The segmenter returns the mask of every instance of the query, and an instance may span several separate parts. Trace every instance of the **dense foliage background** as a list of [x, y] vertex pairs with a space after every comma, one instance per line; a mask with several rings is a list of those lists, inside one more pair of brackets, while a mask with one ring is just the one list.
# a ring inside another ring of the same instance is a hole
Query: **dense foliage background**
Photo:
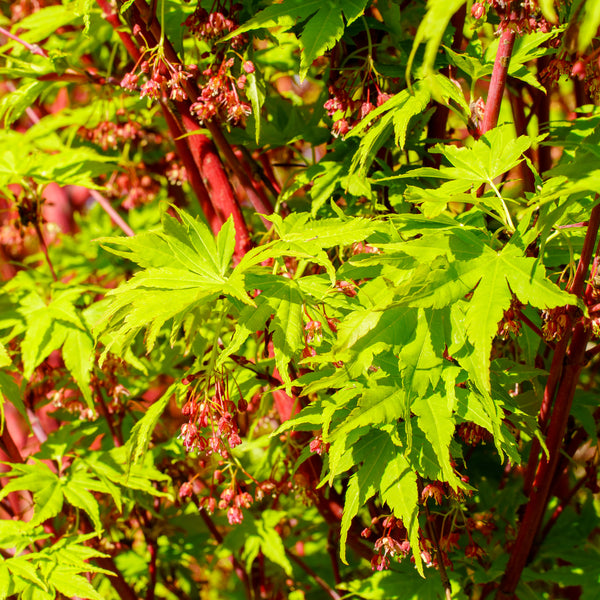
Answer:
[[595, 599], [600, 595], [598, 449], [600, 340], [599, 147], [600, 4], [594, 0], [256, 0], [152, 0], [20, 0], [1, 3], [0, 160], [0, 391], [1, 395], [0, 598], [245, 599]]

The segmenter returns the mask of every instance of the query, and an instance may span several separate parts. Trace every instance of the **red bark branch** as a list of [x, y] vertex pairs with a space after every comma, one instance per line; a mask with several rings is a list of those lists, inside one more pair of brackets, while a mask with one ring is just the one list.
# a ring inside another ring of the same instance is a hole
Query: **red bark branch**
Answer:
[[498, 50], [496, 56], [489, 88], [484, 115], [481, 127], [481, 135], [492, 129], [497, 125], [501, 103], [505, 87], [508, 74], [508, 70], [516, 35], [515, 31], [509, 25], [502, 33], [499, 42]]
[[222, 217], [215, 212], [210, 196], [202, 178], [200, 170], [200, 166], [196, 161], [189, 146], [189, 142], [180, 137], [185, 134], [181, 128], [179, 123], [171, 112], [166, 104], [162, 103], [163, 114], [172, 136], [178, 154], [182, 162], [186, 169], [188, 180], [199, 202], [203, 212], [212, 230], [215, 234], [219, 231], [224, 221]]
[[[547, 506], [550, 490], [560, 457], [560, 453], [576, 387], [582, 367], [585, 363], [585, 351], [591, 333], [581, 318], [575, 325], [571, 341], [561, 364], [554, 359], [544, 399], [550, 401], [554, 395], [548, 386], [557, 382], [556, 398], [549, 422], [546, 443], [549, 455], [543, 454], [539, 460], [523, 518], [520, 525], [517, 537], [496, 597], [497, 600], [510, 600], [514, 598], [514, 594], [522, 573], [528, 561]], [[591, 213], [589, 225], [576, 274], [569, 290], [579, 296], [583, 293], [585, 280], [590, 264], [600, 224], [600, 205], [596, 205]], [[536, 444], [532, 444], [532, 454], [530, 458], [530, 468], [538, 455], [533, 453]], [[560, 378], [552, 372], [561, 369]], [[575, 317], [569, 316], [571, 323]]]
[[[246, 223], [232, 188], [227, 174], [211, 140], [205, 134], [194, 134], [186, 138], [192, 155], [201, 172], [209, 183], [211, 190], [211, 202], [217, 214], [224, 221], [232, 214], [236, 233], [236, 240], [235, 255], [240, 258], [250, 249], [251, 243]], [[198, 124], [185, 111], [182, 115], [183, 124], [188, 132], [198, 130]]]
[[136, 63], [141, 58], [141, 54], [130, 34], [123, 30], [121, 22], [117, 13], [114, 12], [107, 0], [97, 0], [97, 3], [103, 12], [104, 19], [113, 27], [130, 56]]

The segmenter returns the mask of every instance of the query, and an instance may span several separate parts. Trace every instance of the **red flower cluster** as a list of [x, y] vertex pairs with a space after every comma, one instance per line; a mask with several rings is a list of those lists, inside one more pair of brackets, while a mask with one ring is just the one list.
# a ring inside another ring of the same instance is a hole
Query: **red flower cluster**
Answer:
[[472, 446], [476, 446], [480, 443], [490, 441], [491, 439], [491, 434], [484, 428], [472, 422], [463, 422], [457, 428], [457, 434], [466, 443]]
[[[188, 422], [181, 426], [181, 437], [187, 451], [197, 451], [204, 452], [209, 455], [213, 453], [219, 454], [224, 458], [229, 458], [229, 450], [241, 444], [241, 440], [237, 424], [233, 416], [238, 410], [233, 402], [227, 398], [223, 384], [219, 381], [215, 386], [215, 395], [209, 398], [200, 399], [192, 392], [181, 412], [188, 418]], [[211, 429], [208, 434], [201, 430]]]
[[128, 120], [123, 123], [116, 123], [112, 121], [101, 121], [95, 128], [82, 130], [83, 135], [89, 140], [98, 145], [105, 151], [109, 149], [116, 150], [119, 145], [124, 142], [136, 140], [141, 134], [141, 125], [137, 122]]
[[[210, 42], [221, 38], [233, 31], [237, 28], [237, 23], [231, 18], [226, 16], [220, 12], [208, 12], [200, 6], [185, 20], [184, 24], [190, 31], [200, 39]], [[241, 49], [247, 42], [247, 36], [243, 35], [234, 36], [230, 41], [230, 44], [233, 49]]]
[[[487, 0], [487, 4], [492, 7], [501, 19], [498, 29], [500, 32], [509, 27], [514, 28], [518, 34], [527, 33], [538, 31], [545, 33], [551, 31], [551, 26], [542, 15], [536, 0]], [[485, 8], [482, 1], [474, 3], [471, 12], [475, 19], [481, 19], [485, 13]]]
[[249, 104], [240, 100], [238, 89], [243, 89], [246, 82], [246, 75], [252, 72], [253, 64], [248, 61], [244, 63], [243, 69], [245, 73], [236, 79], [230, 72], [235, 63], [233, 57], [223, 60], [217, 69], [210, 67], [203, 71], [202, 75], [206, 77], [207, 81], [202, 87], [198, 100], [190, 107], [201, 122], [212, 121], [215, 117], [231, 122], [234, 126], [242, 123], [245, 117], [252, 111]]
[[[188, 79], [197, 77], [198, 66], [194, 64], [186, 66], [179, 64], [171, 64], [164, 57], [160, 57], [157, 53], [151, 53], [149, 57], [142, 60], [148, 53], [147, 51], [129, 73], [125, 73], [121, 81], [121, 87], [129, 91], [141, 93], [139, 98], [164, 99], [168, 98], [175, 101], [184, 101], [188, 96], [185, 87], [185, 83]], [[146, 75], [146, 81], [140, 85], [140, 75]], [[139, 67], [140, 73], [136, 73]]]

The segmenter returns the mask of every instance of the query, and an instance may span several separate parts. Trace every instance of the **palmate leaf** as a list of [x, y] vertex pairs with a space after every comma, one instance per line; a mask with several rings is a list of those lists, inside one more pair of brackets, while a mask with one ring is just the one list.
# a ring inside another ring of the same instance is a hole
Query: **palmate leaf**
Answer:
[[243, 549], [242, 556], [249, 571], [258, 554], [262, 551], [266, 558], [283, 569], [290, 576], [292, 572], [292, 566], [286, 554], [286, 548], [280, 535], [275, 528], [285, 516], [285, 512], [266, 509], [260, 512], [260, 518], [247, 518], [240, 524], [230, 530], [223, 540], [223, 545], [234, 552]]
[[[430, 88], [427, 82], [421, 81], [414, 85], [413, 91], [404, 90], [391, 98], [370, 113], [349, 133], [347, 137], [360, 136], [360, 144], [352, 160], [350, 174], [359, 177], [364, 176], [379, 150], [387, 141], [393, 131], [395, 136], [395, 143], [400, 149], [404, 149], [408, 128], [413, 117], [419, 115], [426, 109], [431, 97]], [[370, 129], [366, 129], [371, 125]]]
[[161, 231], [150, 232], [131, 238], [104, 238], [99, 241], [108, 250], [135, 262], [146, 269], [137, 273], [127, 282], [108, 294], [110, 303], [95, 326], [96, 332], [106, 334], [105, 339], [106, 346], [102, 358], [113, 348], [124, 349], [128, 347], [139, 332], [146, 329], [146, 348], [151, 350], [162, 327], [169, 319], [174, 319], [174, 329], [178, 329], [186, 316], [201, 305], [224, 295], [248, 304], [254, 304], [243, 287], [243, 277], [231, 278], [227, 276], [233, 255], [235, 240], [232, 219], [225, 223], [216, 239], [205, 224], [176, 209], [181, 221], [164, 214]]
[[[513, 229], [506, 203], [495, 186], [494, 180], [515, 167], [522, 162], [524, 153], [532, 144], [541, 140], [543, 136], [539, 138], [531, 138], [527, 136], [521, 136], [515, 139], [510, 125], [502, 125], [491, 130], [476, 141], [471, 148], [454, 146], [449, 144], [439, 144], [430, 151], [442, 154], [452, 166], [442, 166], [438, 169], [431, 167], [421, 167], [390, 177], [377, 180], [380, 184], [399, 179], [421, 177], [450, 180], [445, 184], [444, 193], [448, 195], [448, 202], [453, 200], [464, 201], [466, 193], [475, 190], [485, 183], [493, 190], [478, 198], [473, 192], [470, 202], [491, 211], [508, 229]], [[428, 190], [414, 187], [413, 191], [416, 201], [430, 202], [431, 206], [426, 204], [429, 216], [436, 216], [445, 205], [439, 191], [433, 190], [428, 198]]]
[[27, 326], [21, 348], [23, 363], [23, 371], [26, 378], [30, 377], [34, 370], [53, 351], [62, 347], [62, 353], [66, 366], [81, 391], [88, 406], [93, 405], [89, 385], [94, 355], [93, 340], [75, 303], [85, 291], [75, 285], [71, 289], [57, 287], [53, 291], [52, 298], [48, 305], [35, 290], [27, 294], [22, 293], [18, 312], [23, 316]]
[[417, 569], [423, 575], [423, 568], [420, 553], [418, 526], [418, 496], [416, 475], [403, 455], [400, 448], [394, 444], [390, 435], [387, 431], [373, 429], [356, 443], [351, 450], [354, 464], [359, 464], [358, 470], [350, 479], [345, 499], [340, 536], [340, 554], [342, 561], [346, 563], [346, 544], [347, 536], [352, 520], [364, 504], [377, 493], [381, 493], [394, 512], [395, 516], [401, 519], [407, 531]]
[[326, 2], [319, 0], [285, 0], [280, 3], [272, 5], [261, 11], [239, 28], [227, 36], [224, 40], [248, 31], [264, 28], [272, 29], [274, 35], [279, 37], [298, 23], [302, 23], [302, 31], [299, 37], [302, 48], [300, 70], [300, 76], [303, 80], [309, 68], [315, 59], [334, 46], [341, 38], [346, 27], [362, 15], [368, 0], [330, 0]]
[[420, 238], [399, 245], [403, 252], [422, 262], [421, 270], [414, 273], [422, 277], [413, 277], [397, 286], [395, 299], [402, 305], [429, 308], [442, 308], [446, 306], [457, 306], [468, 292], [472, 292], [472, 298], [464, 307], [464, 319], [453, 319], [452, 337], [447, 343], [456, 352], [461, 351], [455, 342], [463, 336], [459, 328], [466, 330], [466, 338], [473, 347], [467, 356], [457, 357], [460, 363], [467, 371], [482, 393], [490, 394], [490, 356], [492, 341], [496, 334], [499, 322], [510, 305], [514, 295], [520, 302], [544, 309], [571, 304], [576, 305], [577, 299], [564, 291], [547, 279], [543, 265], [534, 258], [525, 256], [518, 244], [518, 235], [513, 236], [514, 243], [509, 243], [499, 252], [493, 249], [485, 238], [458, 226], [455, 230], [432, 234], [426, 233]]
[[0, 491], [0, 499], [4, 498], [13, 491], [22, 491], [26, 490], [32, 492], [35, 505], [35, 511], [33, 516], [27, 524], [31, 528], [59, 514], [63, 505], [64, 496], [62, 486], [62, 482], [58, 476], [50, 470], [48, 466], [33, 458], [34, 464], [13, 465], [11, 470], [5, 475], [11, 479]]
[[510, 307], [513, 293], [523, 303], [542, 309], [577, 304], [577, 298], [562, 290], [546, 278], [544, 268], [535, 258], [523, 256], [523, 252], [513, 244], [508, 244], [501, 252], [497, 253], [488, 248], [485, 254], [485, 262], [481, 264], [480, 271], [481, 277], [470, 301], [464, 322], [469, 340], [473, 343], [475, 367], [481, 375], [484, 391], [489, 392], [489, 377], [491, 344], [504, 311]]
[[[70, 469], [61, 478], [52, 472], [46, 465], [37, 459], [33, 459], [34, 464], [22, 465], [15, 466], [7, 475], [10, 479], [0, 493], [0, 499], [14, 491], [32, 491], [35, 505], [35, 512], [31, 520], [27, 522], [27, 527], [31, 528], [58, 515], [61, 511], [65, 500], [74, 507], [87, 513], [98, 533], [103, 529], [100, 520], [98, 501], [90, 491], [108, 492], [105, 485], [81, 471]], [[76, 460], [75, 465], [80, 469]]]
[[113, 575], [110, 571], [95, 566], [88, 560], [108, 556], [84, 544], [95, 534], [77, 536], [64, 536], [54, 544], [44, 548], [40, 551], [23, 554], [0, 560], [0, 599], [17, 594], [24, 598], [55, 598], [57, 592], [71, 598], [75, 597], [92, 600], [100, 600], [104, 597], [96, 591], [84, 575], [97, 574]]

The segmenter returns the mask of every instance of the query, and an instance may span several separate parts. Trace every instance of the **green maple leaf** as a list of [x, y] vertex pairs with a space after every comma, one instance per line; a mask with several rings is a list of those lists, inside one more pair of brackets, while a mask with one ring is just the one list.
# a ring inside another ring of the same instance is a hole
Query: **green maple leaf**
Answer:
[[492, 341], [496, 334], [498, 325], [505, 311], [510, 307], [513, 295], [521, 302], [542, 309], [568, 305], [576, 305], [578, 301], [576, 297], [562, 290], [546, 278], [544, 267], [534, 258], [524, 256], [521, 250], [514, 244], [509, 244], [500, 252], [495, 252], [491, 249], [487, 248], [480, 262], [478, 272], [480, 278], [469, 304], [465, 317], [464, 325], [469, 339], [474, 347], [473, 358], [475, 367], [480, 375], [478, 383], [483, 386], [483, 391], [489, 392], [490, 353]]
[[412, 91], [405, 90], [393, 96], [380, 106], [369, 113], [346, 137], [360, 136], [360, 144], [352, 160], [350, 175], [356, 177], [364, 177], [377, 152], [386, 143], [393, 130], [395, 138], [395, 143], [400, 149], [404, 149], [408, 130], [411, 120], [425, 111], [430, 100], [431, 96], [428, 82], [420, 81], [414, 87]]
[[[404, 178], [425, 177], [451, 180], [442, 185], [443, 191], [412, 188], [416, 191], [416, 200], [437, 204], [438, 208], [428, 207], [429, 214], [439, 215], [438, 209], [445, 205], [439, 194], [448, 196], [446, 203], [454, 198], [464, 201], [467, 191], [471, 194], [470, 201], [497, 219], [510, 230], [515, 230], [506, 202], [495, 184], [496, 178], [511, 170], [524, 160], [523, 153], [534, 143], [541, 140], [522, 135], [515, 139], [510, 125], [502, 125], [491, 130], [473, 143], [472, 147], [459, 147], [448, 144], [438, 144], [430, 151], [443, 155], [451, 165], [443, 165], [439, 168], [425, 167], [413, 169], [399, 175], [377, 180], [381, 183]], [[480, 197], [473, 192], [483, 184], [487, 184], [493, 190]]]
[[131, 279], [108, 294], [108, 306], [95, 327], [96, 331], [107, 334], [106, 345], [102, 358], [113, 348], [125, 348], [130, 345], [139, 331], [146, 330], [146, 345], [148, 352], [152, 349], [160, 330], [167, 321], [173, 320], [171, 335], [173, 339], [186, 316], [222, 295], [232, 298], [247, 304], [253, 304], [243, 286], [243, 277], [234, 278], [229, 276], [235, 241], [232, 218], [224, 224], [216, 239], [205, 224], [176, 209], [182, 222], [166, 214], [163, 218], [162, 229], [130, 238], [104, 238], [99, 241], [108, 250], [135, 262], [145, 269], [135, 274]]
[[[456, 307], [467, 294], [473, 292], [470, 301], [462, 306], [463, 318], [455, 310], [448, 347], [453, 355], [465, 346], [456, 344], [459, 338], [473, 345], [469, 352], [457, 358], [481, 391], [490, 394], [490, 355], [492, 342], [504, 313], [510, 306], [514, 295], [520, 302], [542, 309], [577, 304], [577, 299], [547, 279], [544, 267], [537, 259], [525, 256], [518, 244], [518, 235], [513, 236], [513, 241], [499, 251], [493, 249], [485, 237], [459, 226], [453, 230], [441, 231], [432, 235], [427, 233], [420, 238], [399, 245], [403, 253], [412, 256], [423, 264], [413, 271], [413, 275], [396, 287], [396, 299], [401, 305], [428, 308]], [[466, 330], [466, 339], [460, 330]]]
[[285, 0], [278, 4], [274, 4], [261, 11], [239, 28], [224, 38], [223, 42], [244, 32], [264, 28], [274, 29], [273, 34], [282, 40], [282, 34], [288, 31], [297, 24], [301, 22], [301, 31], [299, 38], [302, 48], [300, 71], [300, 76], [303, 80], [309, 68], [313, 61], [335, 45], [343, 35], [345, 28], [362, 15], [368, 0], [329, 0], [325, 3], [321, 0]]
[[340, 554], [342, 561], [346, 563], [346, 544], [347, 536], [352, 520], [364, 504], [377, 493], [381, 493], [385, 501], [389, 503], [396, 516], [401, 519], [407, 531], [417, 569], [423, 575], [418, 533], [418, 496], [416, 474], [402, 454], [401, 449], [394, 444], [388, 431], [373, 430], [355, 444], [351, 451], [354, 464], [359, 464], [358, 470], [350, 479], [345, 498], [340, 537]]

